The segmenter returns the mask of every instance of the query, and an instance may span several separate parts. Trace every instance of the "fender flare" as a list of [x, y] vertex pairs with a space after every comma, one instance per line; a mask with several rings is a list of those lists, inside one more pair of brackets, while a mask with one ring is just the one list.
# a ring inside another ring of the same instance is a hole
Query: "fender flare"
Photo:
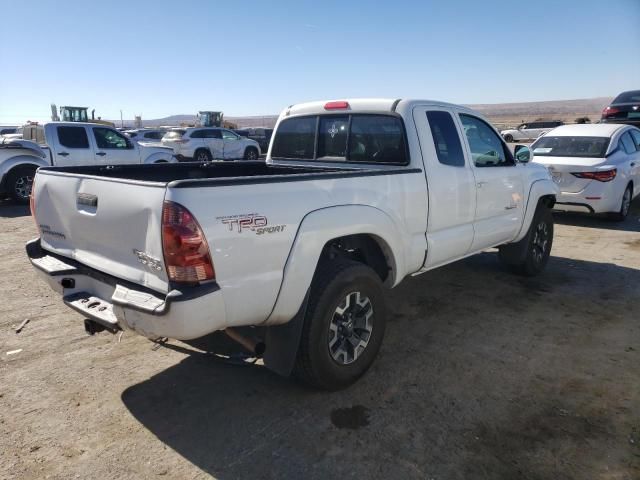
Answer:
[[551, 196], [555, 197], [558, 193], [558, 189], [555, 183], [548, 179], [540, 179], [532, 182], [527, 199], [527, 203], [522, 225], [520, 230], [512, 243], [520, 241], [527, 233], [538, 205], [540, 199], [544, 196]]
[[329, 207], [313, 211], [304, 217], [299, 227], [283, 271], [283, 278], [273, 310], [263, 325], [277, 325], [289, 322], [299, 311], [312, 281], [321, 253], [328, 242], [336, 238], [358, 234], [367, 234], [374, 237], [384, 253], [391, 268], [388, 285], [393, 287], [404, 278], [406, 271], [404, 252], [406, 247], [400, 234], [401, 230], [385, 212], [374, 207], [363, 205], [344, 205]]
[[151, 164], [155, 163], [159, 161], [163, 161], [171, 163], [176, 163], [177, 161], [174, 155], [170, 153], [166, 152], [155, 152], [150, 155], [144, 160], [143, 164]]

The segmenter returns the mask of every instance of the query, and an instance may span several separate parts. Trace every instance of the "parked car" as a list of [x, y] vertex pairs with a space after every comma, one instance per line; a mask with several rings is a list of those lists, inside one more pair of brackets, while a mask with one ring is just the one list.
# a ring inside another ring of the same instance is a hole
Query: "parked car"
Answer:
[[515, 142], [535, 139], [553, 129], [564, 124], [562, 121], [540, 121], [536, 122], [523, 123], [516, 128], [518, 129], [511, 129], [503, 130], [500, 132], [507, 143]]
[[171, 149], [160, 146], [143, 146], [131, 141], [124, 135], [113, 128], [97, 124], [73, 122], [52, 122], [44, 125], [34, 126], [29, 129], [34, 139], [43, 139], [44, 142], [29, 140], [11, 140], [7, 139], [0, 141], [0, 193], [10, 195], [18, 202], [27, 203], [36, 169], [43, 166], [96, 165], [109, 165], [133, 163], [147, 163], [176, 162]]
[[602, 112], [601, 122], [606, 123], [619, 123], [633, 125], [640, 128], [640, 90], [622, 92]]
[[249, 138], [258, 142], [262, 152], [266, 152], [268, 150], [271, 137], [273, 133], [273, 129], [269, 128], [258, 127], [254, 128], [237, 129], [234, 132], [244, 137]]
[[590, 125], [567, 125], [556, 128], [534, 142], [531, 147], [534, 155], [534, 162], [543, 165], [549, 169], [561, 192], [557, 197], [555, 208], [560, 210], [596, 213], [607, 213], [619, 220], [623, 220], [627, 217], [632, 199], [640, 194], [640, 129], [635, 127], [615, 124], [592, 124]]
[[241, 136], [227, 129], [215, 127], [194, 127], [196, 128], [174, 129], [166, 133], [162, 139], [162, 144], [173, 148], [174, 153], [180, 161], [191, 160], [201, 162], [210, 161], [214, 159], [231, 160], [238, 159], [257, 160], [261, 153], [259, 144], [253, 140]]
[[2, 136], [10, 134], [14, 134], [18, 133], [19, 126], [0, 126], [0, 136]]
[[[419, 274], [495, 246], [499, 248], [499, 257], [511, 270], [533, 276], [545, 268], [554, 238], [551, 211], [558, 190], [545, 167], [529, 162], [531, 151], [519, 144], [514, 157], [496, 130], [482, 116], [465, 107], [423, 100], [362, 99], [345, 101], [316, 102], [290, 106], [280, 115], [266, 163], [243, 162], [154, 166], [127, 166], [107, 170], [95, 167], [40, 168], [36, 176], [32, 209], [41, 237], [27, 244], [27, 253], [37, 272], [61, 295], [65, 303], [83, 315], [87, 331], [131, 329], [150, 338], [194, 339], [222, 329], [258, 354], [264, 349], [264, 365], [283, 375], [294, 373], [309, 384], [330, 390], [348, 386], [369, 369], [380, 347], [385, 329], [385, 290], [399, 284], [407, 276]], [[256, 346], [233, 327], [264, 326], [264, 336]]]
[[148, 129], [133, 129], [124, 131], [125, 135], [137, 142], [160, 142], [164, 136], [168, 131], [165, 129]]

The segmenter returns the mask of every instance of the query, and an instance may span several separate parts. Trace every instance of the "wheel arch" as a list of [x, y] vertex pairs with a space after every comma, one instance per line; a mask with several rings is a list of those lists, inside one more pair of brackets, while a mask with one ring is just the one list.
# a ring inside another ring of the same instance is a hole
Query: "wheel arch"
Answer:
[[26, 155], [20, 155], [18, 156], [12, 157], [4, 161], [0, 165], [0, 190], [6, 190], [6, 183], [11, 174], [20, 168], [27, 167], [31, 167], [37, 170], [39, 167], [50, 166], [50, 164], [43, 160], [40, 160], [34, 157]]
[[514, 243], [522, 239], [527, 233], [539, 204], [542, 204], [551, 210], [555, 204], [558, 191], [557, 187], [550, 179], [540, 179], [532, 182], [529, 192], [522, 224], [520, 231], [513, 241]]
[[312, 212], [303, 219], [297, 233], [284, 268], [282, 283], [273, 310], [264, 325], [275, 325], [285, 323], [292, 319], [298, 311], [307, 293], [316, 270], [321, 261], [330, 261], [333, 256], [345, 256], [370, 266], [381, 278], [387, 287], [394, 287], [407, 273], [403, 254], [404, 248], [400, 231], [388, 215], [375, 207], [359, 205], [349, 205], [326, 208]]

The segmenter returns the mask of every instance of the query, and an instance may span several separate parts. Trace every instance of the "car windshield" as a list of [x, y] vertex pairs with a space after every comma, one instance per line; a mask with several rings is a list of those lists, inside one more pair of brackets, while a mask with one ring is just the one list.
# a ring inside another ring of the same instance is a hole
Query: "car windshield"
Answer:
[[610, 139], [606, 137], [576, 136], [547, 136], [537, 139], [531, 146], [534, 156], [574, 157], [579, 157], [600, 158], [604, 157], [608, 147]]
[[178, 139], [182, 137], [185, 133], [187, 131], [183, 130], [172, 130], [174, 131], [167, 132], [164, 136], [164, 138], [171, 139]]
[[640, 90], [634, 91], [624, 92], [617, 96], [613, 102], [613, 104], [628, 103], [640, 103]]

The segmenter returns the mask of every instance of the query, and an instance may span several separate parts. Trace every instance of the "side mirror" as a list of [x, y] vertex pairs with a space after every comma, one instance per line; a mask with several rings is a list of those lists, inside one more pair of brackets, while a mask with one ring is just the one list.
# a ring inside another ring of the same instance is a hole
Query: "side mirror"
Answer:
[[531, 152], [530, 148], [524, 145], [516, 145], [514, 151], [514, 155], [517, 162], [522, 163], [527, 163], [531, 160], [532, 156], [532, 152]]

